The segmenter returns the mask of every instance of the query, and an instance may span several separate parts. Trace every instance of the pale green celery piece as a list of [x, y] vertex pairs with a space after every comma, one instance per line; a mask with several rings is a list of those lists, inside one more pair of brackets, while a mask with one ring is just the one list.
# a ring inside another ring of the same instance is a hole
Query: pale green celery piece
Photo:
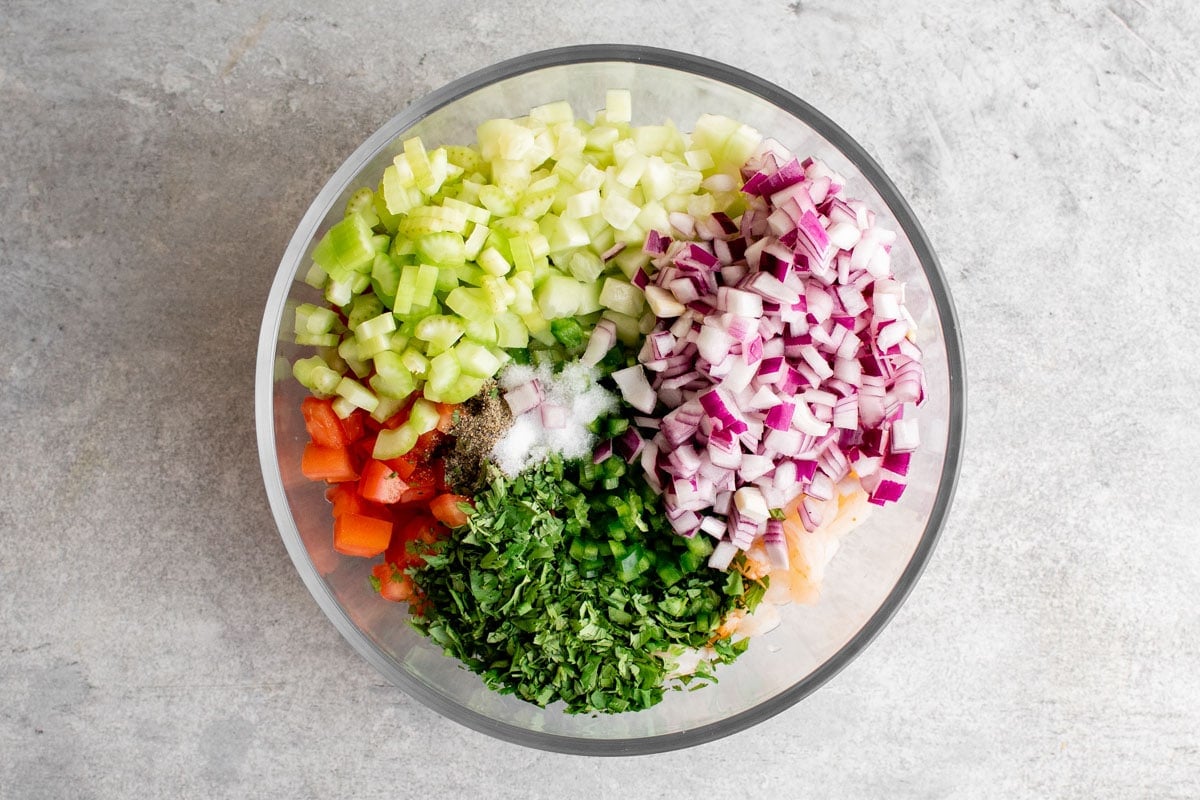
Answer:
[[502, 348], [524, 348], [528, 346], [528, 331], [520, 317], [511, 312], [506, 312], [497, 316], [494, 321], [497, 334], [497, 345]]
[[465, 328], [464, 339], [469, 339], [477, 343], [487, 345], [495, 344], [497, 340], [497, 332], [495, 323], [490, 319], [483, 319], [476, 321], [468, 321]]
[[385, 234], [377, 234], [371, 237], [371, 240], [373, 248], [376, 253], [386, 253], [390, 247], [391, 241], [391, 237]]
[[324, 366], [317, 366], [313, 371], [310, 380], [309, 388], [320, 397], [328, 397], [333, 395], [337, 386], [340, 382], [342, 375], [334, 370]]
[[479, 253], [478, 262], [482, 270], [493, 276], [503, 276], [513, 268], [500, 252], [495, 247], [486, 247]]
[[419, 434], [427, 433], [436, 427], [440, 419], [440, 414], [434, 404], [425, 398], [418, 398], [413, 402], [408, 420], [406, 424], [410, 426]]
[[394, 315], [388, 310], [374, 317], [361, 321], [355, 329], [355, 336], [360, 342], [366, 340], [389, 334], [396, 330], [396, 323]]
[[492, 215], [500, 217], [509, 216], [515, 213], [516, 205], [514, 199], [506, 192], [497, 185], [485, 185], [479, 188], [479, 201]]
[[[406, 185], [398, 166], [403, 156], [398, 156], [396, 163], [385, 168], [382, 176], [381, 189], [387, 211], [396, 216], [406, 214], [421, 202], [420, 192], [414, 186]], [[407, 159], [402, 162], [407, 166]]]
[[346, 419], [358, 408], [351, 402], [343, 397], [338, 396], [333, 399], [332, 408], [336, 415], [341, 419]]
[[310, 266], [303, 279], [304, 283], [318, 290], [324, 288], [329, 280], [328, 274], [319, 265], [314, 262]]
[[458, 287], [448, 294], [445, 301], [448, 308], [464, 319], [473, 321], [478, 320], [490, 319], [494, 315], [484, 289]]
[[410, 313], [413, 307], [417, 279], [419, 271], [419, 266], [414, 264], [407, 264], [402, 267], [393, 307], [394, 313], [403, 315]]
[[376, 354], [391, 350], [391, 333], [386, 333], [375, 337], [360, 339], [358, 350], [360, 357], [365, 359], [374, 357]]
[[415, 245], [412, 239], [399, 235], [393, 236], [392, 245], [388, 254], [394, 258], [415, 254]]
[[324, 331], [316, 330], [310, 331], [309, 326], [309, 320], [312, 312], [318, 307], [310, 303], [301, 303], [295, 309], [295, 314], [293, 330], [294, 333], [320, 333]]
[[518, 204], [518, 215], [531, 220], [536, 220], [549, 211], [554, 202], [556, 195], [556, 190], [552, 189], [541, 193], [535, 194], [526, 193]]
[[457, 265], [466, 261], [465, 241], [460, 234], [448, 231], [443, 231], [422, 236], [415, 240], [416, 254], [424, 262], [439, 265]]
[[632, 118], [632, 99], [631, 92], [626, 89], [611, 89], [606, 91], [605, 116], [608, 121], [616, 123], [630, 123]]
[[357, 407], [363, 409], [369, 413], [373, 411], [378, 404], [379, 400], [377, 396], [357, 381], [344, 376], [339, 382], [336, 388], [335, 393]]
[[429, 366], [429, 361], [419, 350], [414, 347], [410, 346], [401, 353], [401, 363], [416, 377], [422, 379], [426, 377]]
[[450, 208], [459, 212], [470, 221], [479, 224], [487, 224], [491, 217], [490, 212], [485, 208], [467, 203], [455, 198], [446, 198], [442, 203], [444, 207]]
[[524, 235], [513, 235], [509, 240], [509, 248], [512, 256], [513, 268], [519, 272], [532, 270], [533, 266], [533, 257], [527, 240]]
[[435, 280], [435, 293], [443, 296], [458, 286], [459, 282], [457, 268], [451, 267], [443, 267], [438, 269]]
[[326, 367], [324, 360], [319, 356], [312, 356], [305, 358], [297, 359], [292, 366], [292, 373], [296, 380], [308, 388], [312, 388], [312, 377], [315, 370], [319, 367]]
[[416, 327], [416, 337], [436, 347], [441, 351], [448, 349], [464, 334], [465, 327], [461, 321], [451, 316], [439, 315], [430, 315], [419, 321]]
[[480, 172], [486, 164], [478, 151], [474, 147], [452, 145], [445, 147], [448, 159], [450, 163], [462, 168], [466, 173]]
[[360, 295], [370, 284], [370, 276], [369, 271], [366, 273], [355, 273], [351, 279], [350, 283], [351, 293], [354, 295]]
[[589, 245], [589, 238], [586, 230], [578, 220], [560, 217], [555, 220], [551, 232], [548, 237], [550, 253], [582, 247]]
[[[434, 182], [434, 178], [429, 159], [420, 137], [411, 137], [403, 142], [404, 155], [412, 172], [414, 185], [423, 190]], [[431, 194], [434, 192], [425, 192]]]
[[378, 404], [375, 410], [370, 416], [378, 422], [384, 423], [398, 412], [404, 407], [407, 398], [397, 398], [381, 396]]
[[465, 263], [453, 268], [459, 282], [476, 287], [481, 286], [483, 277], [487, 274], [481, 269], [473, 264]]
[[375, 459], [384, 460], [400, 457], [411, 451], [419, 438], [419, 434], [405, 423], [393, 429], [384, 429], [379, 432], [372, 455]]
[[[402, 365], [395, 367], [390, 366], [386, 371], [379, 368], [379, 356], [376, 360], [376, 374], [372, 376], [369, 381], [371, 388], [381, 397], [388, 397], [398, 399], [406, 398], [417, 389], [416, 378]], [[378, 355], [384, 356], [385, 352]]]
[[372, 294], [360, 294], [355, 297], [350, 306], [347, 323], [350, 330], [356, 331], [359, 325], [365, 321], [383, 315], [385, 310], [381, 301]]
[[516, 237], [527, 237], [539, 232], [539, 222], [523, 216], [508, 216], [503, 218], [493, 219], [491, 227], [493, 232], [509, 239]]
[[330, 280], [325, 287], [325, 298], [334, 305], [341, 307], [348, 306], [354, 296], [350, 281], [344, 281]]
[[503, 278], [485, 275], [482, 280], [482, 291], [489, 310], [492, 315], [503, 313], [515, 299], [516, 293]]
[[433, 392], [435, 399], [446, 392], [460, 378], [461, 370], [454, 352], [447, 351], [440, 354], [431, 359], [426, 385], [426, 397], [430, 396], [429, 389]]
[[419, 264], [413, 291], [413, 304], [419, 306], [426, 306], [433, 302], [435, 292], [438, 286], [439, 268], [428, 264]]
[[389, 350], [399, 353], [403, 352], [407, 347], [410, 340], [410, 336], [398, 330], [390, 334], [389, 339]]
[[499, 360], [484, 346], [468, 340], [459, 342], [454, 348], [454, 352], [459, 364], [460, 369], [463, 374], [475, 377], [489, 378], [496, 374], [501, 365]]
[[338, 352], [337, 344], [329, 347], [324, 347], [319, 350], [319, 354], [329, 368], [339, 374], [344, 374], [349, 368]]
[[[530, 174], [528, 165], [523, 161], [497, 159], [491, 162], [493, 183], [510, 196], [517, 196], [526, 189], [530, 181]], [[494, 215], [502, 214], [502, 212], [485, 204]]]
[[301, 333], [295, 335], [295, 343], [299, 345], [306, 346], [325, 347], [337, 344], [340, 337], [336, 334], [331, 333], [323, 334]]
[[[512, 298], [509, 304], [510, 308], [520, 314], [529, 312], [534, 306], [532, 287], [534, 283], [532, 273], [521, 273], [508, 282], [508, 286], [512, 293]], [[517, 280], [520, 275], [528, 276], [529, 280]]]
[[476, 260], [480, 255], [485, 243], [490, 230], [486, 225], [477, 223], [473, 228], [464, 245], [464, 255], [467, 260]]

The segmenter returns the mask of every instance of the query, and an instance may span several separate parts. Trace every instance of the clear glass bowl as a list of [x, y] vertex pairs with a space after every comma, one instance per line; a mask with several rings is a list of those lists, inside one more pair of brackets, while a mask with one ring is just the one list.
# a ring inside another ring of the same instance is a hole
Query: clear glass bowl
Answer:
[[[390, 681], [445, 716], [482, 732], [523, 745], [577, 754], [626, 755], [685, 748], [745, 729], [795, 704], [844, 667], [886, 624], [912, 588], [931, 553], [947, 513], [960, 464], [964, 417], [964, 390], [961, 345], [948, 290], [929, 241], [892, 182], [860, 145], [812, 106], [767, 81], [710, 60], [654, 48], [598, 45], [547, 50], [504, 62], [451, 83], [407, 107], [362, 144], [324, 186], [298, 226], [282, 260], [265, 309], [257, 360], [256, 407], [259, 449], [266, 488], [280, 533], [304, 583], [341, 634]], [[892, 251], [895, 273], [908, 283], [908, 304], [919, 326], [929, 393], [920, 415], [921, 446], [911, 465], [909, 488], [901, 502], [875, 512], [864, 525], [846, 536], [828, 571], [818, 605], [784, 607], [782, 625], [754, 641], [745, 656], [719, 672], [719, 683], [695, 692], [669, 692], [662, 703], [646, 711], [614, 715], [566, 715], [555, 707], [543, 709], [486, 689], [478, 679], [408, 626], [406, 606], [383, 601], [368, 588], [369, 561], [342, 557], [331, 549], [331, 515], [321, 485], [308, 482], [299, 471], [306, 434], [299, 408], [306, 391], [290, 376], [290, 361], [309, 352], [290, 343], [292, 312], [300, 302], [320, 302], [316, 292], [297, 280], [308, 268], [312, 244], [342, 215], [345, 201], [358, 186], [375, 184], [405, 138], [419, 134], [428, 145], [473, 142], [475, 125], [488, 118], [520, 116], [536, 105], [566, 98], [581, 115], [602, 107], [607, 88], [631, 89], [636, 124], [660, 123], [669, 118], [686, 130], [703, 111], [731, 116], [781, 141], [798, 155], [816, 155], [848, 179], [848, 195], [866, 200], [899, 235]]]

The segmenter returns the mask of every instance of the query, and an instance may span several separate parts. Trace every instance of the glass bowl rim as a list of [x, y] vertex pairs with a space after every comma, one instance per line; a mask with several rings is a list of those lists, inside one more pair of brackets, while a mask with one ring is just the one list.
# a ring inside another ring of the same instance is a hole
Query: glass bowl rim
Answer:
[[[661, 48], [620, 44], [592, 44], [543, 50], [502, 61], [459, 78], [411, 103], [372, 134], [343, 162], [317, 195], [294, 232], [273, 281], [259, 337], [255, 383], [256, 428], [261, 468], [268, 498], [281, 538], [306, 587], [335, 627], [359, 654], [408, 694], [449, 719], [502, 740], [539, 749], [570, 754], [616, 756], [649, 754], [695, 746], [745, 730], [795, 705], [837, 674], [875, 638], [904, 602], [928, 562], [946, 520], [960, 472], [965, 421], [965, 379], [960, 330], [945, 278], [929, 239], [893, 182], [860, 144], [816, 108], [781, 87], [745, 71], [708, 58]], [[276, 350], [285, 304], [298, 260], [334, 201], [372, 158], [403, 132], [433, 112], [488, 85], [550, 67], [602, 62], [637, 63], [698, 75], [753, 94], [800, 119], [841, 151], [860, 171], [887, 204], [907, 236], [924, 271], [941, 322], [949, 375], [950, 399], [945, 459], [932, 510], [912, 557], [881, 605], [852, 637], [817, 669], [766, 701], [727, 718], [686, 731], [635, 738], [592, 739], [540, 732], [502, 722], [454, 703], [397, 670], [346, 613], [310, 560], [289, 507], [276, 453], [273, 400]]]

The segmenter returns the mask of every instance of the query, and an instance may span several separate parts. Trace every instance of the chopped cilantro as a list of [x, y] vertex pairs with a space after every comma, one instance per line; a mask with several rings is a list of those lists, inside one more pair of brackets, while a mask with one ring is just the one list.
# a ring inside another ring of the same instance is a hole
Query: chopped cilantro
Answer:
[[[488, 687], [542, 706], [561, 700], [570, 713], [614, 713], [648, 708], [662, 699], [674, 653], [711, 644], [718, 662], [729, 663], [745, 649], [745, 644], [713, 639], [716, 628], [731, 610], [759, 602], [766, 585], [745, 579], [736, 569], [726, 573], [697, 566], [692, 544], [674, 534], [652, 490], [623, 469], [593, 470], [590, 461], [564, 461], [554, 457], [511, 480], [493, 471], [488, 488], [478, 493], [466, 527], [409, 572], [426, 599], [412, 624], [481, 677]], [[715, 682], [712, 664], [702, 660], [696, 674], [678, 683]], [[596, 483], [613, 487], [608, 493], [593, 490]]]

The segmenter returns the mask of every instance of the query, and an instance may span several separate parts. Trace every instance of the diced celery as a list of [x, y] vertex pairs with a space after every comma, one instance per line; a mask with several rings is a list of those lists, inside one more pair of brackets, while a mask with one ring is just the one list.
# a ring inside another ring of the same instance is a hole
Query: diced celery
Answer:
[[397, 398], [382, 396], [379, 399], [379, 403], [376, 408], [371, 414], [370, 417], [378, 422], [382, 423], [387, 421], [404, 407], [407, 398]]
[[340, 339], [339, 335], [331, 333], [322, 334], [306, 333], [295, 334], [295, 343], [299, 345], [305, 346], [326, 347], [336, 345]]
[[393, 310], [398, 314], [408, 314], [414, 306], [416, 284], [419, 270], [419, 266], [414, 264], [406, 264], [401, 268], [400, 275], [393, 300]]
[[352, 214], [332, 226], [314, 249], [312, 255], [313, 260], [334, 279], [342, 281], [348, 280], [354, 272], [369, 270], [375, 254], [371, 230], [361, 214]]
[[445, 351], [431, 359], [424, 392], [426, 397], [436, 400], [451, 387], [461, 374], [461, 369], [453, 351]]
[[513, 267], [519, 272], [532, 270], [533, 266], [533, 257], [526, 238], [522, 235], [514, 235], [509, 240], [509, 247], [512, 257]]
[[385, 312], [382, 302], [372, 294], [360, 294], [352, 301], [348, 315], [347, 326], [352, 330], [356, 330], [361, 323], [381, 315]]
[[499, 359], [494, 356], [487, 348], [473, 342], [464, 340], [456, 345], [453, 352], [458, 361], [462, 374], [476, 377], [489, 378], [496, 374], [501, 365]]
[[438, 282], [439, 274], [438, 267], [427, 264], [418, 265], [412, 296], [412, 302], [414, 306], [427, 306], [432, 303]]
[[478, 151], [473, 147], [452, 145], [445, 147], [449, 163], [458, 166], [468, 173], [481, 171], [484, 166], [484, 160]]
[[511, 119], [498, 118], [486, 121], [477, 127], [476, 132], [482, 157], [489, 162], [503, 159], [518, 160], [524, 159], [534, 147], [534, 133]]
[[331, 332], [338, 321], [337, 316], [327, 308], [308, 303], [302, 303], [295, 310], [295, 324], [294, 331], [299, 334], [304, 333], [319, 334]]
[[503, 348], [523, 348], [528, 346], [528, 331], [525, 325], [517, 315], [511, 312], [507, 312], [497, 316], [494, 321], [497, 333], [497, 345]]
[[391, 333], [360, 340], [358, 347], [359, 356], [364, 359], [371, 358], [377, 354], [391, 349]]
[[370, 284], [370, 274], [369, 273], [354, 273], [351, 278], [349, 284], [352, 295], [358, 295], [365, 291]]
[[[392, 244], [389, 250], [389, 255], [394, 259], [398, 259], [404, 256], [411, 256], [415, 254], [415, 246], [412, 239], [397, 234], [393, 237]], [[412, 263], [411, 260], [403, 260], [397, 263]]]
[[398, 233], [410, 238], [415, 238], [438, 232], [447, 231], [461, 234], [465, 232], [468, 220], [461, 212], [440, 206], [420, 206], [412, 209], [398, 227]]
[[512, 196], [498, 186], [489, 184], [479, 188], [479, 201], [492, 215], [502, 217], [512, 215], [516, 209], [516, 204]]
[[409, 418], [405, 424], [412, 427], [419, 434], [423, 434], [434, 429], [440, 420], [440, 414], [435, 405], [427, 399], [419, 398], [413, 402], [410, 412]]
[[423, 379], [426, 377], [429, 366], [429, 361], [420, 351], [413, 347], [408, 347], [400, 354], [401, 362], [415, 377]]
[[[499, 159], [491, 162], [493, 183], [510, 195], [514, 197], [525, 191], [530, 181], [530, 174], [528, 164], [522, 160], [509, 160]], [[496, 214], [500, 213], [489, 206], [489, 210]]]
[[494, 313], [484, 290], [464, 287], [458, 287], [448, 294], [445, 301], [448, 308], [467, 320], [477, 320], [490, 319]]
[[372, 454], [375, 459], [384, 460], [400, 457], [410, 452], [417, 442], [419, 435], [415, 430], [405, 423], [393, 429], [386, 429], [379, 431]]
[[442, 267], [437, 270], [435, 281], [435, 294], [443, 295], [451, 291], [459, 285], [457, 268], [447, 267]]
[[497, 333], [495, 323], [490, 319], [482, 319], [477, 321], [468, 321], [465, 328], [464, 337], [480, 344], [489, 345], [495, 344], [497, 339]]
[[468, 263], [464, 263], [454, 269], [456, 276], [461, 284], [466, 284], [472, 287], [480, 287], [484, 278], [487, 274], [482, 269], [475, 265]]
[[356, 411], [358, 407], [354, 404], [345, 398], [340, 396], [334, 396], [332, 404], [332, 409], [339, 418], [344, 420]]
[[551, 231], [548, 236], [550, 253], [586, 246], [590, 241], [586, 230], [578, 220], [565, 217], [559, 217], [550, 222]]
[[389, 334], [396, 330], [395, 318], [390, 311], [361, 321], [355, 329], [355, 336], [361, 342], [365, 340]]
[[438, 265], [457, 265], [463, 263], [466, 259], [466, 252], [464, 238], [457, 233], [449, 231], [440, 231], [421, 236], [414, 241], [417, 256], [421, 261]]
[[363, 409], [369, 413], [373, 411], [378, 404], [379, 400], [377, 396], [357, 381], [347, 377], [343, 377], [335, 389], [335, 393], [357, 407]]
[[311, 391], [320, 396], [327, 397], [333, 394], [342, 377], [339, 373], [329, 367], [321, 357], [313, 356], [309, 358], [297, 360], [293, 366], [293, 374], [300, 383]]
[[528, 313], [534, 306], [532, 286], [536, 283], [532, 272], [517, 273], [507, 284], [512, 293], [512, 298], [508, 305], [519, 314]]
[[485, 275], [482, 280], [481, 289], [491, 315], [499, 314], [506, 310], [515, 298], [516, 293], [504, 279], [489, 275]]
[[451, 316], [439, 315], [431, 315], [418, 322], [415, 332], [417, 338], [429, 343], [430, 347], [437, 352], [443, 352], [452, 346], [464, 333], [464, 326], [461, 321]]
[[404, 351], [407, 347], [410, 340], [410, 336], [397, 329], [388, 336], [389, 344], [388, 349], [392, 350], [399, 353]]
[[512, 268], [510, 264], [496, 248], [492, 247], [486, 247], [479, 255], [478, 262], [481, 268], [489, 274], [496, 276], [501, 276], [507, 274]]
[[464, 257], [469, 260], [474, 260], [479, 257], [489, 234], [490, 230], [486, 225], [477, 223], [464, 243]]
[[601, 197], [598, 189], [590, 189], [573, 194], [568, 198], [564, 212], [564, 216], [578, 219], [600, 213]]
[[353, 298], [353, 292], [349, 281], [330, 280], [326, 286], [324, 296], [331, 303], [340, 307], [343, 307], [349, 304]]
[[416, 379], [405, 363], [401, 355], [391, 350], [377, 353], [373, 359], [376, 373], [370, 380], [371, 387], [380, 395], [396, 398], [404, 398], [411, 394], [416, 388]]
[[320, 289], [324, 288], [329, 279], [328, 274], [319, 265], [313, 262], [303, 278], [303, 282], [316, 289]]
[[371, 275], [371, 281], [374, 292], [387, 307], [393, 307], [401, 272], [400, 266], [387, 254], [379, 253], [375, 257]]

